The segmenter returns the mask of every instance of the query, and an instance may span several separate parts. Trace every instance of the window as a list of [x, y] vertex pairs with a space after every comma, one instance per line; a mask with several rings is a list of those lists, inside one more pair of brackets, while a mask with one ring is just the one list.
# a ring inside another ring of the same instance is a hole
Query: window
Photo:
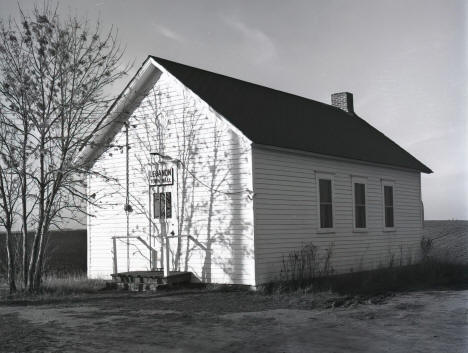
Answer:
[[366, 187], [365, 183], [359, 182], [353, 182], [354, 196], [354, 226], [358, 229], [362, 229], [366, 228]]
[[171, 218], [172, 216], [172, 201], [171, 192], [164, 192], [160, 193], [153, 193], [153, 202], [154, 218]]
[[384, 222], [385, 228], [393, 228], [394, 226], [394, 204], [393, 189], [393, 185], [388, 185], [388, 184], [383, 186], [384, 202]]
[[319, 201], [320, 223], [320, 228], [333, 228], [333, 215], [332, 192], [332, 179], [319, 178]]

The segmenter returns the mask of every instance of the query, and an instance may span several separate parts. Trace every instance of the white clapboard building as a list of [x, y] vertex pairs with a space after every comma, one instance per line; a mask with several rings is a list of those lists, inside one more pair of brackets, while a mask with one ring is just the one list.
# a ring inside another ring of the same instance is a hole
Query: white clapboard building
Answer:
[[332, 252], [331, 265], [336, 273], [374, 268], [394, 258], [405, 262], [418, 259], [423, 225], [423, 207], [421, 199], [421, 173], [433, 172], [387, 137], [356, 115], [353, 109], [353, 97], [349, 92], [333, 94], [330, 105], [280, 91], [155, 57], [148, 57], [109, 111], [94, 139], [82, 155], [90, 169], [87, 190], [89, 197], [87, 226], [88, 240], [88, 274], [92, 277], [107, 277], [117, 271], [144, 271], [160, 269], [191, 272], [194, 279], [206, 282], [255, 285], [278, 278], [284, 257], [294, 250], [312, 243], [319, 251]]

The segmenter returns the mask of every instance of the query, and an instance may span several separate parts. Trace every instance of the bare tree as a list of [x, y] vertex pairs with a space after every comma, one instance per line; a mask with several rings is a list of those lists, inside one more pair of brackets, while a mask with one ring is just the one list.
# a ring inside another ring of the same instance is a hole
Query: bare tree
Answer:
[[[123, 52], [116, 40], [116, 33], [112, 29], [102, 37], [99, 23], [92, 28], [86, 19], [75, 17], [60, 18], [56, 8], [47, 3], [41, 8], [35, 8], [30, 17], [20, 10], [20, 23], [12, 20], [0, 25], [0, 106], [2, 119], [9, 128], [15, 130], [14, 139], [5, 142], [18, 152], [18, 164], [15, 169], [20, 188], [21, 209], [18, 213], [23, 234], [23, 281], [30, 291], [36, 291], [40, 288], [49, 229], [53, 226], [59, 226], [63, 219], [85, 211], [86, 194], [84, 188], [86, 168], [76, 161], [80, 151], [100, 129], [104, 129], [103, 118], [111, 100], [106, 94], [106, 88], [127, 73], [128, 67], [120, 64]], [[34, 229], [34, 237], [28, 253], [26, 247], [26, 236], [29, 228]]]

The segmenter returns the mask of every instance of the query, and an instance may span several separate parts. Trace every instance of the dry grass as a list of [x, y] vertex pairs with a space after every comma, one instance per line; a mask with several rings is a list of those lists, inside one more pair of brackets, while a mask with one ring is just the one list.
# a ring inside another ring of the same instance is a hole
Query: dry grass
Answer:
[[429, 259], [416, 264], [404, 266], [390, 266], [377, 269], [377, 270], [333, 276], [324, 280], [320, 285], [338, 293], [352, 295], [361, 295], [372, 296], [384, 294], [391, 292], [402, 292], [418, 290], [451, 289], [468, 289], [468, 265], [454, 263], [433, 259]]
[[280, 286], [284, 286], [286, 291], [295, 290], [303, 288], [305, 284], [311, 283], [314, 279], [330, 277], [334, 271], [333, 267], [331, 265], [331, 260], [333, 253], [334, 244], [330, 244], [327, 249], [321, 252], [319, 250], [316, 246], [310, 243], [299, 249], [291, 251], [287, 256], [283, 257], [281, 267], [279, 283]]
[[70, 275], [63, 276], [47, 275], [43, 280], [42, 293], [52, 294], [56, 296], [90, 293], [95, 293], [105, 288], [105, 280], [101, 279], [90, 279], [84, 274], [68, 274]]
[[[330, 264], [333, 253], [332, 243], [326, 251], [319, 252], [317, 248], [310, 244], [290, 254], [283, 261], [280, 281], [262, 286], [264, 292], [281, 294], [295, 292], [322, 292], [331, 290], [344, 295], [377, 295], [383, 293], [423, 289], [448, 288], [468, 288], [468, 221], [425, 221], [425, 242], [420, 243], [426, 260], [420, 263], [407, 266], [395, 266], [394, 262], [373, 271], [351, 273], [340, 275], [333, 275], [333, 269]], [[69, 274], [65, 273], [45, 276], [41, 293], [35, 297], [45, 299], [96, 293], [105, 287], [105, 281], [100, 279], [88, 279], [84, 273]], [[240, 289], [235, 286], [209, 285], [203, 290], [210, 291], [235, 291]], [[0, 272], [0, 299], [8, 296], [8, 290], [5, 278], [2, 279]], [[68, 271], [72, 267], [63, 268], [56, 266], [51, 266], [54, 271]], [[14, 297], [33, 297], [26, 293], [20, 292]], [[82, 256], [67, 254], [62, 257], [75, 259]], [[59, 263], [65, 262], [60, 258]]]
[[334, 246], [330, 246], [321, 257], [317, 248], [312, 244], [308, 244], [300, 249], [293, 251], [283, 258], [281, 275], [278, 281], [267, 283], [261, 287], [261, 291], [269, 294], [274, 293], [279, 295], [287, 293], [313, 293], [329, 291], [348, 296], [365, 296], [369, 297], [383, 295], [394, 292], [402, 292], [414, 290], [453, 289], [468, 289], [468, 264], [457, 261], [448, 257], [435, 256], [434, 241], [424, 237], [421, 241], [421, 250], [423, 254], [423, 260], [418, 263], [404, 266], [401, 261], [398, 267], [391, 255], [389, 263], [374, 270], [357, 272], [335, 275], [333, 269], [330, 265]]
[[84, 274], [79, 273], [75, 274], [49, 275], [44, 276], [40, 292], [36, 294], [29, 293], [21, 289], [13, 295], [10, 295], [6, 283], [5, 279], [0, 278], [0, 299], [24, 299], [29, 298], [44, 299], [57, 298], [69, 296], [75, 296], [96, 293], [104, 289], [106, 284], [106, 281], [102, 279], [90, 279]]

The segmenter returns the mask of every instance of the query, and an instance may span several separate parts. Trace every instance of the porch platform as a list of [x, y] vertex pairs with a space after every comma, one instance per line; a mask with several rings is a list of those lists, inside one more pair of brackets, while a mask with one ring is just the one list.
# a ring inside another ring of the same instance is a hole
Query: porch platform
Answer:
[[170, 286], [176, 284], [187, 284], [191, 282], [192, 276], [192, 272], [170, 271], [168, 275], [165, 278], [163, 270], [157, 270], [155, 271], [137, 271], [123, 272], [112, 274], [112, 282], [110, 285], [115, 288], [121, 288], [127, 290], [138, 291], [157, 290], [158, 288]]

